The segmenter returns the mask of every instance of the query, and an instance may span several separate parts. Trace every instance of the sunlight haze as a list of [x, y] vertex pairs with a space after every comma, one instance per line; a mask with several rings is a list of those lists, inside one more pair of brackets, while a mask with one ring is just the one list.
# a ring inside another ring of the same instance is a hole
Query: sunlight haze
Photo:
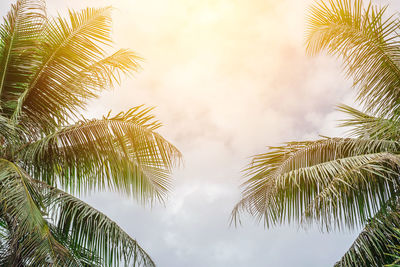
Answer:
[[[93, 6], [113, 6], [113, 37], [116, 48], [130, 48], [143, 58], [140, 71], [122, 82], [121, 86], [103, 94], [101, 98], [91, 103], [84, 115], [89, 118], [102, 116], [111, 110], [115, 113], [143, 104], [154, 108], [154, 114], [163, 124], [160, 133], [180, 149], [184, 157], [183, 164], [173, 172], [173, 188], [166, 203], [143, 207], [133, 200], [115, 193], [97, 192], [85, 197], [86, 201], [109, 216], [139, 242], [160, 267], [241, 266], [307, 267], [314, 266], [330, 266], [344, 254], [358, 233], [322, 233], [315, 227], [304, 229], [295, 225], [267, 228], [250, 217], [244, 217], [243, 225], [236, 227], [229, 225], [230, 212], [240, 197], [239, 185], [243, 182], [242, 171], [249, 162], [251, 156], [265, 151], [266, 147], [292, 140], [316, 139], [319, 135], [332, 136], [343, 136], [345, 130], [335, 127], [342, 116], [334, 109], [337, 103], [353, 104], [354, 95], [350, 81], [345, 79], [339, 62], [334, 58], [323, 55], [312, 57], [306, 54], [304, 42], [307, 9], [313, 1], [285, 0], [208, 0], [204, 1], [184, 0], [151, 0], [145, 1], [123, 0], [47, 0], [49, 14], [66, 13], [68, 8], [77, 9]], [[13, 1], [7, 0], [0, 3], [3, 16]], [[399, 7], [389, 1], [373, 1], [391, 4], [392, 9]]]

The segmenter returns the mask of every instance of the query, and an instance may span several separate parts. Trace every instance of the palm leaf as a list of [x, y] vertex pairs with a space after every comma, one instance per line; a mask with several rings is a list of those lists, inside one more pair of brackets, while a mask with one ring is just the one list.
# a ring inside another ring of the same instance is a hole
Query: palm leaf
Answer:
[[26, 168], [36, 177], [54, 186], [59, 182], [62, 186], [76, 193], [85, 192], [94, 188], [100, 189], [109, 188], [134, 196], [142, 200], [157, 198], [162, 199], [169, 188], [169, 174], [175, 160], [180, 158], [180, 152], [172, 145], [154, 131], [160, 126], [159, 122], [153, 120], [153, 116], [148, 114], [151, 109], [144, 109], [140, 107], [136, 107], [125, 113], [121, 113], [113, 117], [105, 117], [99, 120], [84, 120], [72, 126], [64, 128], [28, 146], [20, 152], [27, 164]]
[[66, 122], [70, 118], [76, 118], [79, 110], [85, 107], [88, 100], [98, 96], [99, 92], [113, 83], [115, 79], [119, 82], [119, 73], [127, 73], [136, 70], [138, 66], [137, 62], [138, 58], [135, 54], [126, 50], [121, 50], [111, 56], [106, 57], [102, 47], [111, 43], [110, 34], [111, 19], [110, 14], [111, 8], [88, 8], [80, 12], [70, 11], [69, 21], [59, 17], [48, 23], [43, 33], [43, 51], [40, 55], [41, 63], [37, 68], [34, 76], [29, 85], [19, 97], [14, 113], [13, 118], [17, 119], [24, 114], [37, 124], [45, 129], [52, 128], [60, 123]]
[[11, 234], [10, 242], [11, 252], [7, 260], [10, 265], [16, 266], [20, 264], [40, 266], [45, 266], [52, 262], [55, 266], [62, 265], [69, 266], [74, 261], [68, 250], [55, 240], [50, 231], [49, 227], [42, 214], [40, 197], [36, 188], [31, 183], [30, 179], [18, 165], [4, 159], [0, 159], [1, 169], [0, 178], [1, 212], [2, 218], [6, 220]]
[[335, 263], [335, 267], [364, 267], [380, 267], [386, 264], [394, 262], [393, 256], [392, 256], [396, 248], [400, 243], [396, 229], [400, 227], [400, 212], [399, 199], [395, 198], [388, 201], [376, 215], [371, 219], [339, 262]]
[[[75, 193], [85, 193], [90, 190], [108, 188], [131, 195], [144, 201], [164, 198], [170, 186], [170, 172], [181, 153], [155, 131], [162, 125], [149, 114], [150, 109], [137, 107], [113, 116], [108, 115], [100, 119], [78, 119], [78, 115], [91, 99], [98, 97], [101, 92], [119, 83], [122, 77], [130, 74], [138, 69], [139, 56], [129, 50], [121, 49], [109, 55], [105, 51], [111, 43], [111, 8], [88, 8], [78, 12], [70, 10], [67, 19], [60, 16], [50, 19], [46, 18], [44, 0], [18, 0], [6, 17], [0, 31], [0, 266], [114, 266], [125, 265], [154, 266], [153, 262], [138, 244], [106, 216], [74, 197], [55, 188], [61, 187]], [[66, 126], [76, 120], [76, 124]]]
[[397, 18], [389, 17], [385, 14], [386, 7], [378, 7], [369, 3], [364, 9], [362, 0], [330, 0], [317, 3], [312, 6], [308, 20], [307, 41], [307, 49], [309, 53], [314, 54], [324, 50], [343, 59], [346, 74], [354, 79], [354, 84], [358, 90], [358, 100], [366, 107], [368, 112], [376, 111], [382, 114], [391, 114], [399, 108], [400, 90], [400, 69], [398, 64], [400, 57], [399, 40], [397, 32], [400, 23]]
[[366, 113], [353, 108], [346, 105], [339, 105], [338, 109], [343, 112], [347, 114], [349, 118], [342, 121], [340, 127], [350, 127], [349, 134], [356, 137], [363, 138], [379, 139], [396, 140], [400, 137], [400, 121], [398, 116], [391, 116], [390, 118], [378, 117], [373, 116]]
[[43, 0], [20, 0], [11, 6], [10, 12], [6, 15], [5, 20], [0, 29], [0, 98], [2, 102], [2, 106], [3, 112], [9, 116], [15, 105], [16, 98], [21, 94], [28, 84], [30, 79], [33, 75], [32, 68], [38, 64], [37, 53], [37, 48], [40, 44], [40, 40], [39, 35], [46, 20], [45, 11], [45, 5]]
[[255, 156], [252, 163], [246, 170], [248, 177], [247, 181], [243, 184], [242, 200], [237, 204], [232, 213], [232, 220], [240, 223], [240, 211], [248, 211], [259, 219], [264, 219], [266, 226], [287, 222], [305, 223], [318, 222], [326, 229], [346, 227], [350, 228], [362, 224], [379, 209], [380, 203], [384, 202], [394, 194], [397, 183], [397, 179], [393, 175], [399, 163], [398, 157], [394, 154], [398, 152], [400, 144], [394, 141], [342, 138], [327, 138], [316, 141], [298, 142], [290, 142], [284, 146], [271, 148], [270, 152]]
[[97, 267], [104, 266], [102, 259], [98, 256], [97, 256], [95, 252], [88, 249], [79, 244], [78, 240], [74, 240], [70, 234], [66, 234], [60, 229], [56, 226], [48, 222], [50, 230], [54, 238], [68, 250], [74, 260], [70, 262], [72, 267], [77, 265], [87, 267]]
[[118, 266], [122, 263], [128, 266], [156, 266], [151, 259], [140, 246], [113, 221], [102, 213], [77, 198], [58, 189], [39, 181], [34, 182], [39, 186], [52, 219], [62, 235], [69, 235], [72, 242], [83, 248], [87, 249], [98, 256], [103, 263], [102, 266]]

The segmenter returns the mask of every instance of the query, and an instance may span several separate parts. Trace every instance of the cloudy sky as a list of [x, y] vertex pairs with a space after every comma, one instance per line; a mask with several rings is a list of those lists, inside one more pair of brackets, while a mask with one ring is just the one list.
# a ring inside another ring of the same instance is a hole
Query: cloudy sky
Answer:
[[[98, 117], [111, 110], [118, 112], [142, 104], [156, 107], [154, 112], [164, 125], [160, 132], [183, 152], [185, 165], [174, 172], [174, 188], [165, 204], [152, 207], [143, 207], [131, 200], [112, 193], [95, 193], [85, 198], [91, 204], [111, 217], [142, 245], [160, 266], [184, 267], [217, 266], [266, 266], [287, 267], [332, 266], [350, 246], [357, 233], [321, 233], [316, 229], [303, 230], [294, 225], [266, 229], [248, 217], [239, 228], [229, 227], [229, 218], [231, 210], [240, 197], [241, 171], [249, 161], [249, 156], [265, 151], [266, 146], [292, 140], [316, 139], [319, 134], [331, 136], [343, 135], [343, 130], [334, 127], [342, 116], [333, 110], [336, 103], [352, 104], [353, 94], [350, 81], [344, 80], [339, 63], [334, 59], [325, 55], [312, 58], [305, 54], [304, 43], [305, 19], [311, 0], [91, 0], [47, 0], [50, 14], [64, 13], [67, 7], [77, 9], [89, 6], [114, 5], [114, 39], [116, 48], [131, 48], [144, 58], [141, 71], [113, 91], [105, 93], [99, 100], [91, 104], [85, 115]], [[2, 0], [0, 4], [2, 14], [6, 13], [11, 0]], [[389, 3], [392, 11], [400, 9], [396, 1], [374, 1], [381, 3]]]

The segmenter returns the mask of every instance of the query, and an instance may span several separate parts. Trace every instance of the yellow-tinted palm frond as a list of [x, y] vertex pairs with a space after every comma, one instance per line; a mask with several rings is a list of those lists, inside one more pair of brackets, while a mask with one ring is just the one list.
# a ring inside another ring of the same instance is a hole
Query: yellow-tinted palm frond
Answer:
[[99, 119], [82, 121], [55, 132], [38, 141], [27, 146], [20, 152], [33, 176], [52, 185], [60, 184], [73, 192], [79, 193], [94, 189], [112, 189], [145, 200], [155, 198], [163, 199], [170, 186], [170, 173], [174, 162], [180, 158], [180, 152], [171, 144], [162, 137], [155, 131], [160, 125], [149, 113], [150, 109], [136, 107], [125, 113], [121, 113], [113, 117], [106, 117]]
[[139, 68], [140, 58], [132, 51], [124, 48], [108, 55], [111, 45], [111, 8], [89, 8], [79, 11], [70, 10], [67, 17], [47, 17], [44, 0], [17, 0], [5, 18], [0, 30], [0, 266], [118, 266], [122, 264], [138, 266], [154, 266], [153, 262], [140, 246], [107, 217], [74, 197], [57, 189], [57, 185], [74, 193], [83, 193], [89, 190], [109, 189], [124, 193], [141, 200], [163, 199], [170, 188], [171, 168], [180, 157], [180, 152], [155, 131], [162, 125], [149, 114], [150, 109], [136, 107], [113, 116], [108, 115], [100, 119], [80, 120], [80, 111], [86, 108], [88, 101], [98, 97], [103, 90], [110, 89]]
[[337, 56], [343, 60], [343, 65], [347, 75], [352, 78], [358, 93], [358, 100], [370, 111], [376, 111], [382, 114], [390, 114], [399, 109], [400, 103], [400, 69], [399, 65], [400, 53], [400, 39], [397, 32], [400, 24], [398, 18], [386, 15], [386, 7], [378, 7], [370, 3], [365, 6], [361, 0], [330, 0], [328, 1], [320, 1], [311, 7], [308, 22], [308, 28], [306, 38], [308, 53], [313, 54], [324, 51]]

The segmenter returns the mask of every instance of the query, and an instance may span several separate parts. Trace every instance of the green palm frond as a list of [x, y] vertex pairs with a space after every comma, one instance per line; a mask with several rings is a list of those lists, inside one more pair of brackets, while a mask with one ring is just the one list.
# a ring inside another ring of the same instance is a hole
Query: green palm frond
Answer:
[[398, 140], [400, 136], [400, 120], [399, 116], [391, 116], [390, 118], [376, 117], [368, 114], [346, 105], [339, 105], [338, 109], [343, 112], [350, 117], [344, 120], [340, 125], [342, 127], [350, 127], [349, 133], [355, 137], [377, 139]]
[[1, 168], [0, 179], [1, 213], [7, 222], [11, 232], [10, 244], [11, 250], [10, 257], [8, 261], [10, 265], [15, 266], [22, 264], [39, 266], [43, 266], [52, 262], [56, 264], [64, 264], [74, 262], [68, 250], [64, 247], [53, 237], [46, 221], [43, 217], [42, 210], [43, 207], [40, 198], [39, 193], [30, 179], [19, 166], [7, 160], [1, 159], [0, 162]]
[[110, 8], [88, 8], [80, 12], [69, 11], [69, 20], [59, 17], [47, 24], [42, 34], [43, 38], [42, 48], [39, 55], [41, 62], [25, 91], [19, 96], [17, 105], [14, 111], [13, 118], [17, 118], [24, 114], [36, 123], [46, 128], [65, 122], [70, 118], [76, 118], [78, 110], [85, 107], [88, 100], [98, 96], [99, 92], [112, 84], [115, 79], [119, 81], [119, 74], [134, 71], [138, 68], [138, 57], [133, 53], [126, 50], [121, 50], [107, 58], [102, 46], [112, 43], [109, 35], [111, 22]]
[[381, 209], [367, 224], [346, 253], [335, 265], [335, 267], [380, 267], [386, 264], [391, 263], [395, 260], [393, 254], [396, 250], [396, 246], [400, 246], [400, 242], [396, 229], [400, 227], [400, 212], [399, 199], [395, 198], [388, 201]]
[[85, 192], [95, 188], [100, 189], [109, 188], [132, 195], [142, 200], [157, 198], [162, 199], [169, 188], [169, 175], [174, 162], [180, 158], [180, 152], [171, 144], [162, 137], [155, 131], [160, 125], [149, 112], [152, 109], [137, 107], [125, 113], [121, 113], [113, 117], [106, 117], [102, 119], [86, 120], [60, 130], [38, 141], [27, 146], [21, 152], [22, 156], [27, 164], [26, 168], [31, 171], [31, 175], [52, 185], [59, 183], [64, 187], [76, 193]]
[[[387, 200], [396, 195], [399, 184], [397, 173], [400, 165], [400, 157], [388, 153], [379, 153], [370, 155], [361, 155], [350, 159], [350, 164], [345, 161], [344, 168], [337, 174], [333, 178], [329, 184], [321, 188], [318, 194], [306, 208], [303, 216], [303, 220], [310, 223], [317, 221], [327, 229], [335, 228], [339, 229], [344, 226], [348, 228], [362, 227], [380, 208]], [[299, 191], [297, 195], [305, 194]]]
[[240, 213], [248, 212], [259, 220], [263, 220], [266, 226], [291, 222], [306, 225], [316, 222], [325, 230], [360, 227], [365, 227], [350, 249], [335, 266], [339, 267], [362, 266], [374, 267], [392, 263], [400, 243], [395, 230], [399, 228], [400, 220], [399, 212], [400, 166], [399, 120], [400, 108], [400, 40], [398, 32], [400, 21], [398, 17], [390, 16], [386, 13], [387, 7], [373, 5], [369, 2], [365, 6], [362, 0], [325, 0], [314, 4], [310, 10], [306, 40], [307, 50], [311, 55], [325, 51], [342, 59], [347, 77], [352, 78], [358, 94], [357, 99], [363, 108], [363, 112], [342, 104], [338, 109], [351, 117], [342, 122], [341, 126], [350, 127], [350, 134], [356, 138], [325, 138], [317, 141], [291, 142], [278, 147], [270, 147], [268, 152], [254, 156], [251, 164], [246, 170], [246, 180], [243, 184], [242, 199], [234, 208], [231, 219], [234, 223], [240, 222]]
[[393, 234], [394, 238], [394, 241], [398, 243], [396, 244], [398, 245], [390, 246], [390, 252], [388, 253], [384, 253], [388, 256], [392, 257], [393, 259], [394, 260], [390, 263], [384, 266], [385, 267], [400, 267], [400, 232], [399, 228], [394, 228], [394, 230], [395, 234]]
[[104, 266], [103, 260], [94, 252], [80, 245], [78, 241], [73, 239], [70, 234], [63, 233], [61, 229], [54, 225], [48, 222], [50, 230], [54, 238], [67, 249], [70, 253], [73, 260], [74, 261], [70, 261], [71, 267], [75, 266], [94, 267], [99, 267]]
[[72, 88], [78, 92], [82, 90], [89, 96], [95, 98], [99, 92], [105, 89], [112, 89], [115, 82], [119, 83], [123, 75], [129, 75], [131, 71], [139, 69], [139, 65], [138, 61], [142, 59], [129, 49], [121, 49], [110, 55], [92, 64], [87, 66], [71, 77], [64, 83], [60, 85], [62, 87], [67, 90]]
[[140, 246], [113, 221], [102, 213], [77, 198], [58, 189], [39, 181], [35, 181], [45, 198], [45, 202], [50, 215], [61, 235], [69, 235], [71, 242], [87, 249], [98, 256], [102, 262], [102, 266], [120, 266], [120, 264], [124, 264], [128, 266], [156, 266], [151, 259]]
[[370, 2], [365, 8], [361, 0], [331, 0], [319, 2], [312, 6], [308, 20], [308, 27], [306, 40], [308, 53], [315, 54], [324, 50], [343, 59], [346, 74], [354, 79], [354, 83], [358, 91], [358, 100], [365, 105], [368, 111], [377, 111], [382, 114], [391, 114], [400, 107], [400, 70], [399, 63], [400, 55], [398, 30], [400, 22], [397, 18], [385, 15], [386, 7], [373, 6]]
[[40, 44], [40, 38], [37, 38], [42, 30], [46, 20], [45, 11], [45, 5], [44, 1], [30, 0], [20, 0], [11, 6], [11, 10], [6, 16], [0, 30], [0, 99], [2, 103], [1, 107], [5, 115], [8, 114], [15, 108], [15, 101], [17, 96], [22, 93], [28, 84], [33, 74], [32, 68], [38, 65], [38, 59], [36, 56], [37, 49]]
[[[22, 131], [8, 118], [7, 117], [0, 114], [0, 142], [1, 146], [0, 149], [1, 153], [5, 154], [11, 151], [9, 151], [9, 150], [17, 146], [18, 143], [22, 142], [20, 135], [22, 135]], [[8, 148], [8, 150], [6, 149], [4, 148]]]
[[395, 153], [400, 151], [400, 143], [388, 140], [379, 140], [340, 138], [328, 138], [317, 141], [299, 142], [292, 142], [280, 147], [272, 147], [268, 153], [255, 156], [251, 165], [245, 170], [249, 178], [243, 185], [242, 199], [236, 206], [232, 214], [232, 219], [236, 222], [240, 221], [239, 213], [246, 210], [259, 219], [263, 219], [267, 226], [287, 222], [305, 223], [318, 222], [326, 229], [346, 227], [352, 228], [365, 222], [369, 216], [379, 210], [380, 204], [392, 196], [397, 185], [397, 179], [393, 175], [400, 162]]
[[56, 189], [60, 187], [77, 194], [99, 189], [109, 189], [124, 193], [144, 201], [163, 200], [170, 187], [170, 176], [172, 168], [181, 156], [180, 152], [156, 131], [162, 125], [148, 112], [152, 109], [137, 107], [113, 116], [107, 115], [101, 119], [79, 120], [81, 111], [86, 108], [88, 101], [98, 97], [103, 90], [112, 89], [124, 77], [139, 69], [140, 56], [124, 48], [108, 55], [108, 49], [111, 44], [111, 8], [87, 8], [78, 12], [70, 10], [66, 19], [61, 16], [47, 18], [44, 0], [17, 0], [0, 27], [0, 266], [120, 266], [154, 266], [153, 262], [140, 246], [109, 218], [73, 196]]

